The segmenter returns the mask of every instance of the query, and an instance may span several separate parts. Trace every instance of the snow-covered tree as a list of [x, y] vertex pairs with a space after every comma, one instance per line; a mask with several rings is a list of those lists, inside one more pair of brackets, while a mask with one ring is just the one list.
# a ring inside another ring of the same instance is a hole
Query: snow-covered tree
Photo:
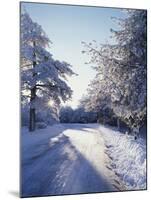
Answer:
[[110, 105], [110, 96], [106, 94], [100, 85], [100, 83], [96, 76], [95, 79], [92, 81], [91, 82], [88, 89], [87, 90], [87, 95], [83, 96], [81, 100], [80, 101], [80, 106], [84, 108], [86, 112], [92, 112], [96, 113], [97, 122], [105, 124], [106, 123], [113, 125], [116, 125], [115, 118], [116, 120], [116, 117], [113, 112]]
[[85, 108], [80, 105], [81, 106], [75, 109], [73, 109], [70, 107], [69, 106], [63, 107], [60, 109], [60, 122], [63, 123], [93, 123], [97, 121], [97, 116], [96, 112], [90, 111], [89, 112], [85, 110]]
[[73, 111], [74, 113], [73, 109], [69, 106], [65, 106], [67, 107], [63, 107], [60, 109], [59, 118], [61, 123], [71, 123], [73, 118]]
[[51, 99], [54, 103], [59, 105], [61, 101], [65, 101], [71, 98], [72, 92], [71, 88], [67, 85], [67, 76], [70, 76], [74, 74], [71, 68], [71, 65], [65, 62], [60, 62], [59, 60], [55, 60], [52, 55], [49, 51], [50, 44], [51, 42], [44, 31], [41, 26], [32, 20], [27, 12], [23, 12], [21, 15], [21, 71], [22, 103], [24, 104], [28, 102], [30, 111], [29, 118], [30, 118], [29, 123], [29, 128], [31, 132], [35, 129], [36, 113], [36, 109], [40, 109], [41, 105], [47, 104]]
[[121, 92], [120, 93], [121, 99], [117, 102], [113, 102], [114, 108], [115, 113], [120, 116], [122, 114], [124, 121], [132, 127], [136, 127], [138, 128], [142, 126], [146, 117], [146, 112], [147, 90], [147, 12], [144, 10], [127, 10], [128, 17], [124, 20], [120, 21], [121, 30], [117, 31], [111, 30], [117, 42], [116, 48], [118, 49], [117, 53], [121, 60], [117, 63], [120, 67], [122, 69], [120, 75], [121, 76], [119, 84], [121, 84], [120, 88]]
[[[91, 94], [92, 98], [91, 104], [97, 105], [96, 102], [99, 102], [97, 107], [101, 107], [102, 100], [103, 100], [105, 96], [108, 100], [108, 105], [114, 112], [117, 117], [121, 119], [131, 127], [141, 127], [145, 117], [146, 117], [146, 84], [147, 64], [146, 52], [147, 44], [146, 40], [147, 34], [147, 27], [146, 23], [147, 19], [145, 10], [125, 10], [127, 17], [122, 19], [117, 20], [120, 28], [117, 30], [111, 30], [114, 41], [112, 44], [103, 44], [99, 45], [94, 41], [88, 44], [83, 42], [85, 50], [82, 52], [88, 54], [91, 58], [89, 63], [96, 65], [94, 67], [97, 72], [97, 83], [95, 87], [99, 89], [90, 91], [94, 94]], [[96, 99], [94, 97], [95, 95]]]

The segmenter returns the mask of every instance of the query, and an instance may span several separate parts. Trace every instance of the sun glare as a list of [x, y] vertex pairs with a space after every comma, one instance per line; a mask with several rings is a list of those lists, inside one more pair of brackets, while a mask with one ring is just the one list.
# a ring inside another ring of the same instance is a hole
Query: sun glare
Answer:
[[51, 99], [50, 101], [49, 99], [48, 104], [49, 107], [53, 107], [54, 103]]

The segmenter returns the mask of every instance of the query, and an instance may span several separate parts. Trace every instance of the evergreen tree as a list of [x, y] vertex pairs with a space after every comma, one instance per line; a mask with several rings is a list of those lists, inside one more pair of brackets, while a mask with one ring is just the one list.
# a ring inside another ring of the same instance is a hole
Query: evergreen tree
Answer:
[[49, 47], [51, 42], [44, 31], [40, 25], [32, 21], [28, 13], [25, 12], [21, 14], [21, 75], [22, 97], [22, 103], [29, 102], [30, 112], [29, 131], [35, 131], [36, 112], [36, 108], [39, 108], [44, 102], [48, 102], [51, 98], [56, 104], [60, 104], [61, 100], [65, 101], [71, 98], [72, 92], [71, 88], [67, 84], [66, 80], [67, 76], [70, 76], [74, 74], [71, 68], [71, 65], [65, 62], [61, 62], [58, 60], [53, 59], [52, 55], [49, 51]]

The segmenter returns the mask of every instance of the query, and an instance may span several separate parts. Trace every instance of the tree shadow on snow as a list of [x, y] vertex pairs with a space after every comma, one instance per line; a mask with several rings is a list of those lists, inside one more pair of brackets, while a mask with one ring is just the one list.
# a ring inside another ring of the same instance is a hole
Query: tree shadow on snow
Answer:
[[67, 136], [63, 135], [58, 142], [54, 143], [54, 145], [50, 146], [48, 145], [47, 149], [44, 153], [39, 156], [34, 158], [29, 162], [27, 161], [22, 163], [21, 170], [21, 197], [46, 196], [51, 195], [74, 194], [92, 193], [101, 192], [116, 191], [116, 189], [107, 182], [102, 174], [99, 174], [92, 164], [73, 146]]

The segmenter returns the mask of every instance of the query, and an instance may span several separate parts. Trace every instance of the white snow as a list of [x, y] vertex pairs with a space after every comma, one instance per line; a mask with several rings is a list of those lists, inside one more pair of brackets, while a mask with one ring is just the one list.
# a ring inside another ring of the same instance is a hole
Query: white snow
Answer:
[[146, 143], [145, 139], [141, 138], [134, 140], [134, 136], [126, 135], [118, 131], [113, 130], [109, 127], [99, 126], [99, 129], [105, 141], [106, 147], [107, 147], [106, 152], [109, 155], [110, 159], [110, 166], [115, 173], [119, 176], [126, 186], [128, 190], [131, 190], [146, 189]]
[[52, 126], [49, 126], [45, 129], [39, 129], [32, 133], [32, 134], [28, 132], [27, 128], [22, 128], [21, 139], [21, 189], [22, 197], [33, 196], [53, 195], [97, 192], [116, 191], [125, 190], [146, 189], [146, 146], [143, 139], [139, 139], [138, 141], [134, 141], [131, 136], [127, 136], [119, 132], [113, 130], [109, 127], [105, 127], [97, 124], [57, 124]]
[[106, 168], [106, 165], [108, 161], [108, 157], [104, 153], [104, 142], [99, 132], [93, 124], [58, 124], [56, 125], [47, 127], [46, 129], [37, 130], [32, 134], [28, 132], [26, 128], [22, 128], [22, 134], [21, 139], [22, 143], [21, 150], [22, 161], [21, 166], [22, 166], [21, 170], [22, 180], [21, 179], [22, 187], [22, 197], [35, 196], [69, 194], [95, 192], [116, 191], [121, 189], [121, 185], [117, 184], [118, 178], [113, 172]]
[[[45, 129], [37, 129], [37, 130], [33, 132], [29, 132], [27, 128], [28, 127], [23, 127], [21, 131], [21, 152], [22, 160], [23, 162], [29, 159], [33, 159], [31, 158], [37, 155], [37, 151], [40, 152], [45, 150], [46, 146], [50, 145], [50, 142], [51, 138], [54, 138], [58, 136], [59, 134], [63, 132], [64, 128], [65, 127], [60, 124], [55, 125], [51, 126], [49, 126]], [[55, 139], [51, 139], [53, 140]]]

